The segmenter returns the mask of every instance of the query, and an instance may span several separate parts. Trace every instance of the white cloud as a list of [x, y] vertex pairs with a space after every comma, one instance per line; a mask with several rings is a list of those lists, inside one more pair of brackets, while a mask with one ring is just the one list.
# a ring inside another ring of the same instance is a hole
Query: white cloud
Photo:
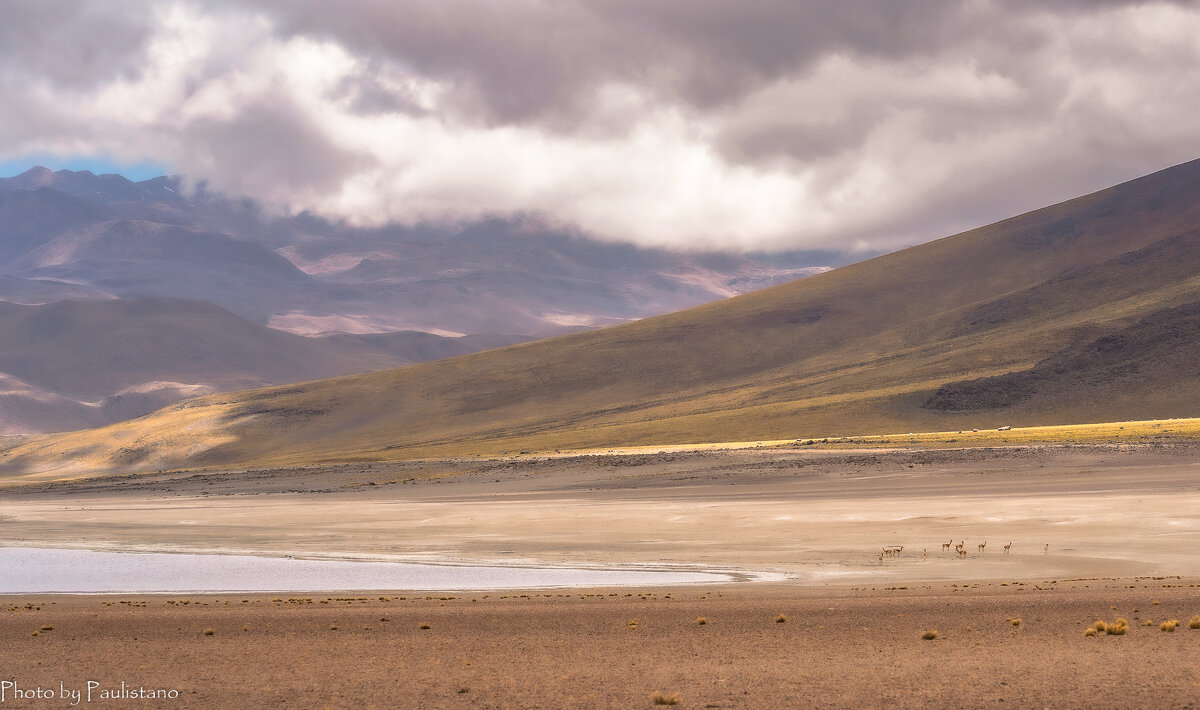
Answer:
[[[283, 210], [307, 209], [361, 223], [469, 220], [492, 215], [533, 214], [598, 236], [656, 246], [745, 249], [813, 247], [877, 249], [924, 241], [1104, 186], [1200, 155], [1193, 117], [1200, 106], [1200, 13], [1187, 4], [1116, 2], [1018, 10], [999, 2], [953, 4], [874, 21], [869, 8], [818, 2], [772, 6], [768, 0], [735, 11], [722, 4], [699, 4], [693, 16], [670, 19], [637, 5], [614, 1], [578, 6], [528, 0], [499, 17], [490, 7], [366, 2], [346, 6], [261, 1], [259, 5], [159, 3], [149, 15], [134, 5], [85, 4], [80, 22], [52, 25], [50, 14], [30, 10], [19, 21], [63, 44], [81, 40], [99, 16], [127, 46], [95, 48], [96, 66], [68, 67], [47, 56], [0, 57], [0, 97], [12, 109], [0, 117], [0, 159], [41, 152], [109, 155], [131, 161], [156, 160], [229, 192], [245, 194]], [[793, 41], [774, 24], [797, 23]]]

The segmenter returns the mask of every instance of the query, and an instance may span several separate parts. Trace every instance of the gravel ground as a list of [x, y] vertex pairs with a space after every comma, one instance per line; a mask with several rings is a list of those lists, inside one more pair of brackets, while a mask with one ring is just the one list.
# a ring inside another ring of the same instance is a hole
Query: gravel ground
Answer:
[[[971, 707], [1196, 708], [1200, 702], [1200, 630], [1188, 630], [1188, 618], [1200, 613], [1200, 579], [1120, 579], [987, 581], [918, 585], [907, 588], [817, 587], [782, 584], [491, 593], [323, 593], [300, 596], [63, 596], [5, 597], [0, 612], [0, 679], [24, 691], [93, 690], [92, 702], [110, 707], [638, 708], [655, 706], [654, 696], [689, 708], [876, 707]], [[1084, 637], [1093, 620], [1127, 618], [1131, 629], [1123, 636]], [[121, 688], [178, 693], [174, 698], [101, 700], [98, 693]], [[70, 699], [18, 699], [9, 685], [4, 707], [67, 707]], [[1173, 618], [1182, 622], [1174, 633], [1161, 632], [1158, 624]], [[939, 638], [924, 641], [922, 633], [937, 629]]]

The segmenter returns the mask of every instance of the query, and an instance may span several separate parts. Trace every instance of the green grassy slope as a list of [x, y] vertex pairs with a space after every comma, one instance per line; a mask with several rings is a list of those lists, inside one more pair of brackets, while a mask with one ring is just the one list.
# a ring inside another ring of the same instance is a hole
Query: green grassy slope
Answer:
[[1021, 371], [1157, 314], [1169, 320], [1172, 309], [1200, 301], [1200, 161], [1194, 161], [1113, 188], [968, 232], [784, 285], [662, 317], [403, 369], [189, 401], [125, 425], [22, 443], [4, 454], [0, 466], [14, 472], [54, 469], [65, 461], [78, 468], [137, 468], [258, 462], [278, 463], [723, 440], [746, 440], [1020, 424], [1046, 424], [1187, 415], [1200, 390], [1200, 373], [1189, 373], [1171, 387], [1153, 386], [1154, 372], [1105, 389], [1103, 402], [1063, 396], [1072, 386], [1060, 383], [1058, 397], [1028, 397], [1015, 407], [930, 406], [931, 397], [945, 385]]

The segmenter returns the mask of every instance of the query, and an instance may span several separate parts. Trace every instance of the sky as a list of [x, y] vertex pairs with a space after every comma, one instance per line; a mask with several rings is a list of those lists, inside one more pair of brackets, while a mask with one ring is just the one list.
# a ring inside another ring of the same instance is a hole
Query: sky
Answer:
[[250, 196], [281, 212], [307, 210], [356, 224], [466, 223], [480, 218], [525, 216], [607, 240], [678, 249], [881, 251], [939, 238], [1200, 157], [1200, 7], [1194, 2], [983, 0], [356, 0], [216, 0], [185, 2], [130, 0], [7, 0], [0, 9], [0, 172], [14, 173], [35, 164], [145, 177], [169, 171], [229, 193]]

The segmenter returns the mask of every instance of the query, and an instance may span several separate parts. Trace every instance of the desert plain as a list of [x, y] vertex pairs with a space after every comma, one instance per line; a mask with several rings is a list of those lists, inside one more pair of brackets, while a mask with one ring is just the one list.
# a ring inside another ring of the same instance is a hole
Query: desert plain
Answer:
[[[1015, 434], [966, 446], [934, 437], [907, 444], [794, 442], [723, 447], [670, 447], [317, 466], [288, 469], [193, 470], [51, 482], [13, 481], [0, 491], [0, 538], [9, 546], [147, 552], [220, 553], [466, 565], [720, 571], [728, 581], [701, 585], [439, 590], [319, 590], [279, 593], [63, 595], [6, 595], [0, 618], [5, 673], [15, 687], [138, 687], [178, 690], [175, 698], [106, 700], [111, 707], [645, 707], [674, 702], [685, 707], [1195, 707], [1200, 703], [1200, 631], [1187, 623], [1200, 612], [1200, 441], [1182, 434], [1120, 440], [1028, 441]], [[1127, 634], [1084, 636], [1094, 621], [1128, 620]]]

